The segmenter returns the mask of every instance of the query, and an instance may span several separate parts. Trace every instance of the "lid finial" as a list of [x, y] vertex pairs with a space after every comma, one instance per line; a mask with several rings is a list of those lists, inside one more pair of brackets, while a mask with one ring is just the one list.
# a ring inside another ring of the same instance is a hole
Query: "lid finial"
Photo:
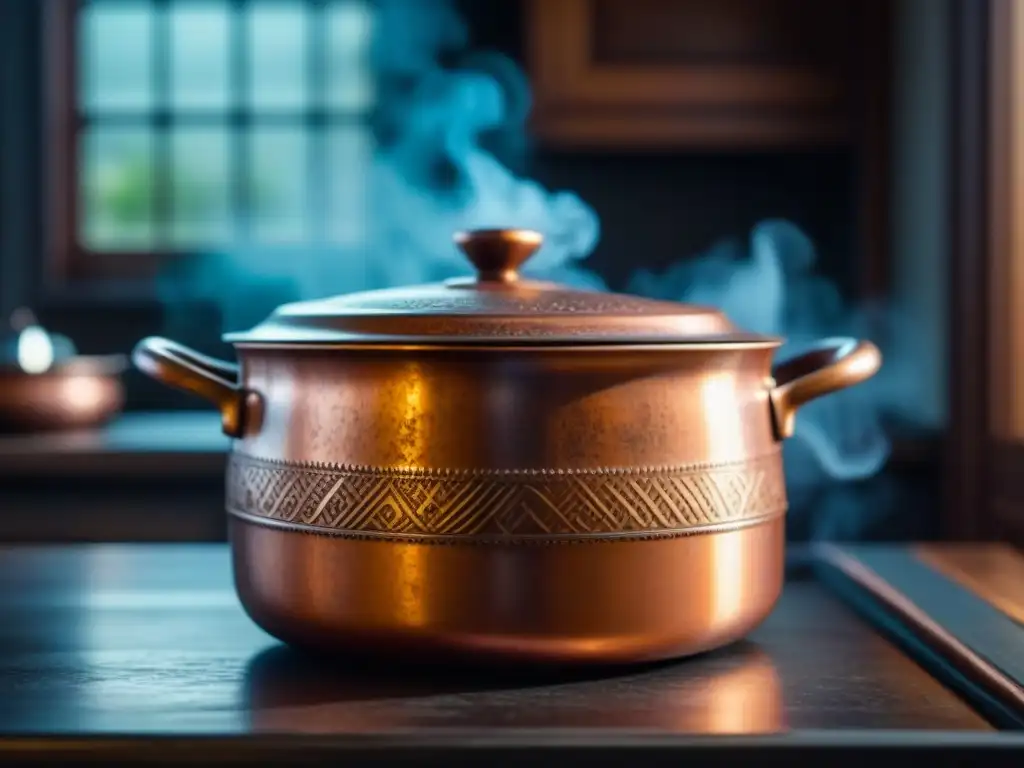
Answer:
[[460, 232], [455, 235], [455, 241], [477, 270], [478, 275], [477, 279], [481, 282], [513, 282], [518, 279], [517, 269], [532, 255], [538, 250], [543, 241], [543, 237], [539, 232], [522, 229], [487, 229]]

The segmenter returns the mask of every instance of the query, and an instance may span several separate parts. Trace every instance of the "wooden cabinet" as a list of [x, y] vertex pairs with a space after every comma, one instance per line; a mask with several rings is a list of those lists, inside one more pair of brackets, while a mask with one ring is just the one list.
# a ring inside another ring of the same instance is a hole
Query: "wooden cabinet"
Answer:
[[1024, 546], [1024, 220], [1020, 215], [1024, 202], [1024, 6], [1016, 0], [957, 0], [953, 58], [954, 75], [951, 135], [950, 280], [951, 344], [949, 370], [950, 429], [947, 444], [945, 533], [959, 539], [1004, 539]]
[[887, 41], [882, 0], [527, 0], [528, 65], [535, 96], [533, 132], [545, 143], [558, 146], [771, 147], [841, 142], [856, 136], [864, 94], [884, 64]]

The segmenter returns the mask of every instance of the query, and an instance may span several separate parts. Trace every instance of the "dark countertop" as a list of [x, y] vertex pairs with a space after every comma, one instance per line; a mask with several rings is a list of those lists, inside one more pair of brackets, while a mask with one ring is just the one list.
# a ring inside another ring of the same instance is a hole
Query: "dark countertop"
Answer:
[[1024, 731], [1024, 556], [1016, 549], [992, 543], [959, 543], [886, 545], [821, 543], [809, 552], [818, 581], [865, 617], [966, 698], [992, 721], [1007, 730]]
[[213, 410], [124, 414], [102, 429], [77, 432], [0, 436], [0, 509], [26, 510], [30, 512], [0, 515], [0, 542], [141, 541], [222, 541], [227, 537], [223, 503], [224, 473], [229, 440], [221, 433], [218, 414]]
[[231, 443], [221, 432], [218, 413], [209, 411], [152, 412], [123, 414], [107, 426], [93, 430], [16, 435], [12, 434], [0, 435], [0, 479], [48, 479], [57, 475], [62, 478], [87, 478], [91, 480], [136, 478], [151, 479], [209, 478], [218, 479], [223, 476], [225, 454]]
[[[99, 545], [0, 548], [0, 759], [40, 755], [40, 734], [48, 748], [64, 748], [59, 759], [104, 759], [164, 753], [171, 737], [182, 760], [189, 749], [208, 758], [311, 757], [336, 760], [353, 747], [384, 750], [417, 744], [443, 750], [470, 748], [482, 760], [489, 749], [643, 745], [654, 748], [762, 747], [908, 741], [935, 744], [1005, 742], [1016, 737], [995, 733], [973, 710], [811, 580], [792, 581], [772, 617], [747, 640], [721, 651], [676, 663], [600, 673], [495, 673], [355, 665], [301, 656], [280, 646], [249, 622], [234, 597], [225, 545]], [[715, 743], [708, 736], [748, 734]]]

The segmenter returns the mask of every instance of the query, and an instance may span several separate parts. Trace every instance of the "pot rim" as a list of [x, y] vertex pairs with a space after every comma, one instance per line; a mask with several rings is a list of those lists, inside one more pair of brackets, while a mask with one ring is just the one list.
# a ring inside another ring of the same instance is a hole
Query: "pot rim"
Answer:
[[240, 340], [234, 342], [230, 333], [222, 338], [237, 350], [327, 350], [360, 351], [428, 351], [574, 353], [595, 352], [641, 352], [698, 350], [703, 351], [737, 351], [755, 349], [774, 349], [783, 346], [785, 338], [755, 335], [744, 338], [716, 339], [667, 342], [616, 342], [603, 341], [570, 343], [564, 342], [554, 342], [546, 344], [534, 342], [514, 343], [503, 341], [498, 343], [470, 342], [456, 343], [409, 339], [391, 341], [359, 342], [300, 341], [286, 342]]

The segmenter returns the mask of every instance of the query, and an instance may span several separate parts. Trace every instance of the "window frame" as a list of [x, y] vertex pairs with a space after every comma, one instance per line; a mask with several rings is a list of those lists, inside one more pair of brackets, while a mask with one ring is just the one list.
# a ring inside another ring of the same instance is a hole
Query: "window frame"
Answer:
[[[78, 19], [84, 0], [43, 0], [43, 132], [48, 150], [43, 160], [44, 193], [42, 202], [46, 226], [43, 235], [43, 285], [49, 294], [80, 296], [98, 288], [103, 300], [125, 295], [134, 298], [153, 294], [153, 279], [170, 264], [200, 256], [188, 249], [135, 250], [95, 250], [85, 247], [79, 236], [81, 193], [79, 137], [87, 121], [78, 108]], [[345, 113], [343, 109], [315, 106], [286, 111], [277, 116], [273, 110], [245, 109], [232, 104], [222, 113], [210, 113], [222, 117], [222, 124], [244, 133], [254, 124], [299, 126], [313, 135], [333, 125], [369, 125], [372, 111]], [[162, 129], [174, 122], [175, 109], [157, 109], [152, 124]], [[239, 13], [250, 0], [228, 0], [234, 13]], [[320, 199], [314, 202], [326, 214], [326, 190], [319, 189]], [[313, 88], [321, 85], [316, 67], [310, 67]], [[279, 246], [283, 252], [305, 247], [300, 243]], [[174, 0], [152, 0], [158, 6], [169, 6]], [[203, 253], [217, 252], [216, 246], [201, 249]], [[316, 7], [320, 0], [302, 0]], [[321, 45], [312, 57], [323, 54]]]
[[75, 28], [80, 3], [76, 0], [46, 0], [44, 11], [44, 56], [45, 128], [49, 150], [46, 157], [45, 218], [44, 246], [47, 282], [68, 283], [78, 279], [110, 274], [100, 259], [96, 264], [97, 274], [89, 275], [80, 269], [87, 263], [76, 252], [75, 226], [77, 219], [77, 149], [75, 145], [76, 127], [74, 103], [77, 86]]
[[167, 262], [181, 258], [182, 254], [172, 252], [104, 251], [87, 251], [78, 240], [79, 196], [79, 155], [77, 138], [84, 123], [76, 110], [78, 83], [77, 60], [77, 23], [81, 0], [46, 0], [44, 12], [44, 53], [45, 131], [49, 150], [46, 157], [44, 206], [46, 226], [44, 236], [45, 269], [44, 280], [47, 285], [60, 288], [70, 284], [114, 279], [140, 285], [156, 275]]

